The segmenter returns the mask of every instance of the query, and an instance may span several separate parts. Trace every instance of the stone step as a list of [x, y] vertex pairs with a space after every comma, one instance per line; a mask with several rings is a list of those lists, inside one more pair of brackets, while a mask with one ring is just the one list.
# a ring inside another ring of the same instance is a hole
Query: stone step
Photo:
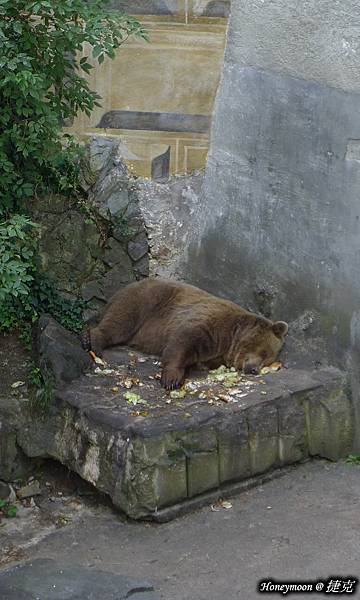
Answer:
[[240, 377], [227, 388], [219, 373], [207, 376], [207, 372], [192, 373], [187, 380], [185, 397], [165, 392], [158, 381], [159, 361], [124, 348], [110, 350], [105, 357], [107, 364], [56, 390], [54, 402], [44, 419], [30, 418], [17, 432], [17, 442], [29, 457], [54, 457], [111, 497], [114, 504], [131, 518], [165, 520], [226, 493], [264, 479], [284, 467], [314, 456], [335, 460], [348, 454], [351, 450], [353, 435], [353, 407], [347, 392], [346, 375], [335, 368], [324, 368], [310, 372], [291, 368], [257, 377]]

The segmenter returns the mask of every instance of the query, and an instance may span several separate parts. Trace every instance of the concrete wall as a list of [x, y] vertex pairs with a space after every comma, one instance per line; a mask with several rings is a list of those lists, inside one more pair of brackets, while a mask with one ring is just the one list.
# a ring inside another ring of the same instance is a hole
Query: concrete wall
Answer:
[[[360, 38], [356, 25], [360, 16], [359, 0], [306, 0], [297, 3], [286, 0], [233, 0], [222, 77], [215, 105], [210, 148], [204, 186], [199, 203], [195, 230], [184, 273], [187, 278], [211, 290], [264, 313], [293, 323], [292, 331], [301, 337], [304, 361], [315, 350], [310, 359], [323, 361], [327, 349], [329, 360], [349, 367], [353, 374], [353, 388], [356, 394], [359, 386], [355, 379], [360, 366], [360, 242]], [[321, 356], [315, 356], [321, 347]]]

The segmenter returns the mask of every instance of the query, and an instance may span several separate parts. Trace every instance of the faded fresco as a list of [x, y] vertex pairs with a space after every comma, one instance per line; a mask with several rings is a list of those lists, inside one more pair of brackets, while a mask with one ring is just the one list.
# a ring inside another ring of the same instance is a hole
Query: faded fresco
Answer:
[[[164, 180], [173, 174], [185, 174], [201, 169], [205, 166], [209, 143], [209, 136], [214, 100], [219, 80], [224, 48], [226, 27], [230, 1], [220, 0], [113, 0], [111, 6], [115, 10], [122, 10], [138, 16], [148, 30], [150, 41], [131, 39], [119, 49], [114, 60], [108, 60], [100, 67], [95, 67], [90, 75], [90, 85], [102, 95], [102, 107], [95, 109], [90, 118], [82, 115], [75, 120], [71, 129], [84, 137], [96, 134], [120, 137], [126, 152], [125, 161], [136, 175]], [[90, 55], [90, 50], [85, 48], [84, 55]]]
[[228, 17], [230, 9], [230, 0], [113, 0], [110, 4], [111, 7], [117, 9], [133, 14], [152, 15], [174, 15], [183, 13], [191, 17], [190, 15], [220, 17]]

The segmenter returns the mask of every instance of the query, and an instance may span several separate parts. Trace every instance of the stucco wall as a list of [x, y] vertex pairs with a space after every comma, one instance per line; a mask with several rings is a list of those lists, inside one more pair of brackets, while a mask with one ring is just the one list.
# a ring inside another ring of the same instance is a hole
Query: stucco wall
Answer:
[[96, 90], [102, 97], [101, 107], [96, 107], [90, 117], [80, 113], [71, 126], [72, 131], [85, 137], [93, 134], [120, 137], [126, 151], [123, 158], [135, 175], [159, 180], [166, 179], [170, 175], [190, 173], [205, 167], [208, 149], [211, 117], [223, 59], [229, 0], [197, 0], [193, 2], [186, 0], [111, 0], [112, 9], [134, 13], [148, 31], [149, 42], [135, 37], [130, 38], [117, 50], [114, 60], [106, 59], [100, 67], [91, 56], [91, 50], [87, 45], [83, 53], [94, 67], [88, 77], [91, 88]]
[[219, 294], [230, 297], [252, 308], [293, 323], [295, 332], [306, 319], [306, 336], [303, 355], [313, 352], [312, 361], [317, 359], [318, 344], [311, 344], [315, 338], [324, 340], [324, 353], [328, 351], [328, 360], [347, 366], [353, 375], [353, 392], [358, 395], [357, 373], [360, 365], [360, 251], [360, 69], [358, 21], [360, 9], [358, 1], [308, 0], [297, 4], [284, 0], [262, 1], [233, 0], [222, 77], [216, 100], [207, 168], [186, 269], [189, 279]]

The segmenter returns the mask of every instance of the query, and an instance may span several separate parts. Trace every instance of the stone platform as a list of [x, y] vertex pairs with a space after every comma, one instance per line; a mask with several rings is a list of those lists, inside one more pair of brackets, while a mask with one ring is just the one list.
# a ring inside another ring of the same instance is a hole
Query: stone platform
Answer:
[[223, 371], [190, 373], [184, 388], [178, 392], [168, 393], [161, 388], [159, 380], [160, 364], [157, 360], [123, 348], [110, 350], [105, 356], [106, 365], [101, 365], [55, 392], [54, 404], [45, 419], [30, 419], [17, 431], [17, 442], [29, 457], [54, 457], [111, 497], [114, 504], [132, 518], [141, 519], [167, 520], [193, 507], [215, 499], [237, 489], [239, 484], [247, 486], [285, 466], [315, 455], [333, 460], [346, 455], [351, 451], [353, 432], [353, 414], [351, 402], [346, 392], [346, 376], [332, 367], [311, 372], [289, 368], [261, 376], [251, 377]]

